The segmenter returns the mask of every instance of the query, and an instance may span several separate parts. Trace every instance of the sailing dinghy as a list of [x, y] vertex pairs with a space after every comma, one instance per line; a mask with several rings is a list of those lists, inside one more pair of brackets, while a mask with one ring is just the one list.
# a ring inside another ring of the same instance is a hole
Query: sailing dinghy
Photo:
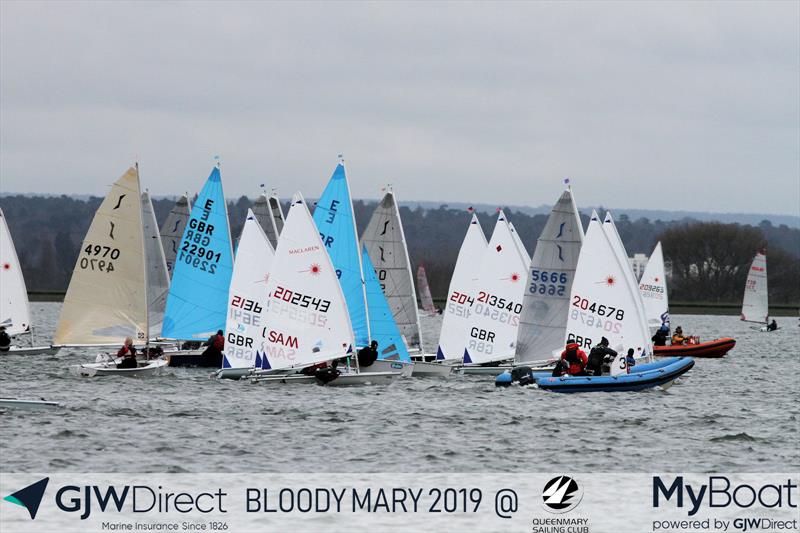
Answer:
[[520, 250], [511, 227], [503, 211], [499, 210], [497, 221], [489, 244], [485, 249], [479, 262], [479, 272], [475, 288], [470, 296], [474, 299], [469, 320], [469, 334], [467, 344], [464, 351], [462, 372], [470, 374], [472, 369], [482, 374], [492, 367], [496, 374], [497, 362], [511, 360], [515, 353], [524, 289], [524, 279], [528, 264]]
[[[138, 168], [132, 166], [113, 185], [97, 211], [82, 244], [64, 301], [54, 340], [60, 346], [121, 346], [127, 336], [149, 347], [147, 263]], [[151, 375], [160, 372], [167, 363], [162, 359], [144, 359], [140, 357], [136, 368], [118, 368], [115, 360], [101, 354], [97, 362], [70, 367], [72, 372], [81, 376], [117, 375], [138, 376]]]
[[[640, 282], [639, 286], [647, 314], [648, 325], [652, 328], [670, 326], [667, 289], [662, 247], [659, 241], [650, 257]], [[690, 356], [696, 358], [719, 358], [735, 347], [736, 342], [733, 338], [727, 337], [715, 339], [711, 341], [701, 342], [696, 337], [692, 337], [689, 344], [677, 345], [653, 346], [654, 356]]]
[[745, 285], [741, 317], [741, 321], [752, 322], [762, 325], [754, 328], [763, 331], [767, 331], [766, 325], [769, 321], [768, 290], [767, 277], [767, 259], [764, 251], [759, 251], [755, 256], [749, 270]]
[[[233, 255], [226, 202], [224, 196], [219, 166], [214, 166], [192, 209], [179, 246], [168, 295], [161, 336], [167, 339], [195, 341], [204, 341], [219, 330], [224, 331], [228, 307], [228, 294], [233, 266]], [[202, 350], [170, 352], [168, 358], [170, 366], [196, 366], [220, 368], [223, 361], [202, 356]]]
[[[345, 297], [355, 337], [355, 350], [368, 345], [373, 339], [369, 315], [362, 253], [359, 244], [349, 184], [343, 160], [339, 161], [314, 211], [313, 218], [336, 271]], [[413, 362], [409, 361], [379, 359], [383, 347], [379, 344], [379, 358], [369, 367], [368, 371], [392, 371], [402, 366], [404, 374], [410, 376], [413, 369]], [[402, 344], [402, 338], [396, 341]]]
[[284, 223], [283, 215], [279, 200], [275, 195], [268, 198], [264, 193], [253, 203], [252, 212], [265, 234], [274, 250]]
[[[379, 341], [379, 346], [383, 346], [378, 329], [384, 330], [390, 337], [383, 340], [390, 342], [390, 347], [395, 345], [405, 354], [419, 355], [423, 353], [422, 339], [413, 278], [410, 261], [398, 206], [394, 192], [389, 185], [383, 198], [376, 208], [360, 240], [368, 253], [362, 259], [366, 278], [367, 302], [372, 338]], [[448, 376], [452, 370], [451, 365], [445, 365], [415, 361], [412, 376]], [[374, 317], [373, 306], [383, 307], [384, 299], [391, 310], [391, 320], [381, 320]], [[399, 343], [391, 338], [399, 327]], [[392, 355], [386, 356], [382, 353], [379, 359], [394, 359]], [[371, 281], [373, 265], [376, 279]], [[404, 362], [410, 362], [411, 358], [401, 357]]]
[[226, 337], [222, 366], [216, 375], [221, 378], [238, 379], [250, 373], [256, 366], [257, 359], [259, 370], [261, 366], [259, 353], [264, 353], [265, 331], [264, 309], [267, 305], [267, 285], [274, 256], [274, 250], [258, 219], [252, 210], [248, 211], [235, 258], [228, 299], [228, 312], [225, 329]]
[[[338, 276], [319, 231], [299, 191], [293, 198], [271, 267], [266, 288], [267, 300], [263, 306], [263, 338], [260, 345], [262, 349], [256, 352], [256, 366], [262, 370], [253, 372], [253, 381], [261, 383], [313, 383], [318, 381], [314, 372], [287, 374], [276, 371], [301, 370], [316, 364], [352, 356], [355, 339], [347, 304]], [[326, 384], [336, 386], [389, 382], [401, 376], [401, 371], [379, 372], [360, 372], [354, 367], [342, 368], [342, 373]]]
[[170, 283], [170, 279], [158, 226], [150, 196], [148, 192], [144, 192], [141, 199], [144, 240], [148, 290], [148, 319], [150, 326], [150, 338], [156, 338], [161, 336], [162, 325], [166, 304], [166, 300]]
[[515, 356], [515, 365], [539, 366], [552, 363], [564, 347], [570, 293], [584, 236], [583, 229], [571, 189], [567, 188], [561, 195], [552, 209], [538, 240], [528, 271]]
[[181, 239], [188, 221], [191, 208], [187, 195], [182, 195], [176, 202], [161, 227], [160, 234], [162, 242], [162, 246], [169, 277], [171, 278]]
[[18, 355], [55, 354], [59, 348], [52, 346], [33, 346], [33, 329], [31, 324], [30, 307], [24, 278], [12, 238], [2, 209], [0, 209], [0, 326], [6, 327], [6, 333], [10, 336], [28, 335], [30, 346], [22, 346], [12, 345], [7, 352], [0, 352], [4, 355]]

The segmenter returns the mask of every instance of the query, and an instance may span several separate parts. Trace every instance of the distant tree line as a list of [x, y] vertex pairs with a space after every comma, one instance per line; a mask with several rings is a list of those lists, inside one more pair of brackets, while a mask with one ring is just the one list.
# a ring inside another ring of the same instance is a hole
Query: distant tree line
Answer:
[[[629, 254], [639, 253], [650, 254], [657, 241], [661, 240], [666, 260], [672, 264], [671, 299], [682, 301], [735, 302], [741, 301], [747, 269], [757, 249], [767, 247], [770, 302], [775, 303], [800, 303], [800, 230], [783, 225], [775, 226], [766, 220], [756, 227], [746, 225], [699, 222], [689, 219], [667, 222], [642, 218], [631, 220], [623, 213], [616, 217], [618, 229]], [[65, 291], [83, 239], [94, 214], [102, 199], [94, 197], [84, 200], [63, 195], [58, 197], [0, 196], [0, 205], [6, 216], [24, 272], [29, 291]], [[413, 268], [424, 263], [434, 298], [445, 299], [454, 266], [471, 214], [464, 210], [442, 205], [435, 209], [401, 207], [400, 211]], [[521, 212], [507, 211], [531, 256], [547, 218], [545, 214], [529, 215]], [[228, 204], [232, 236], [237, 239], [252, 201], [244, 196]], [[377, 203], [356, 200], [353, 207], [359, 229], [364, 229]], [[159, 224], [165, 219], [173, 204], [171, 199], [157, 199], [153, 202]], [[477, 213], [488, 240], [494, 227], [495, 214]], [[588, 216], [581, 215], [584, 226], [588, 223]]]

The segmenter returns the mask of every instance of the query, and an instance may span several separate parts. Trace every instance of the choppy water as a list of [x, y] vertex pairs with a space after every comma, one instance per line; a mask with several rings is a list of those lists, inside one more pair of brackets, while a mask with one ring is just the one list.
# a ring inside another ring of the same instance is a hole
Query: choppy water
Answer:
[[[57, 356], [0, 356], [0, 396], [45, 398], [66, 403], [67, 409], [44, 412], [10, 410], [0, 413], [0, 470], [20, 472], [82, 471], [97, 472], [236, 472], [240, 471], [397, 472], [553, 471], [568, 463], [572, 471], [797, 471], [800, 467], [800, 383], [800, 332], [796, 318], [777, 319], [783, 329], [770, 334], [754, 331], [734, 317], [686, 315], [673, 318], [673, 323], [706, 339], [732, 335], [738, 346], [722, 360], [699, 360], [692, 371], [669, 389], [634, 393], [562, 395], [527, 388], [495, 389], [492, 377], [409, 379], [391, 385], [354, 388], [326, 388], [313, 385], [273, 387], [245, 382], [213, 381], [203, 369], [171, 369], [163, 376], [145, 379], [77, 378], [68, 373], [68, 365], [94, 360], [95, 351], [62, 350]], [[39, 341], [49, 341], [61, 304], [35, 303], [33, 307]], [[438, 334], [440, 318], [424, 319], [425, 339], [432, 346]]]

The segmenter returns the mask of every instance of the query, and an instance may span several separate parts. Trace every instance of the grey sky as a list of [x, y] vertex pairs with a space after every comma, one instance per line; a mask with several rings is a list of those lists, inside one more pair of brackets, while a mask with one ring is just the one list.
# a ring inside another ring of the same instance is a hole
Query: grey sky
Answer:
[[299, 3], [44, 3], [3, 1], [0, 8], [0, 187], [1, 191], [104, 194], [108, 185], [138, 156], [144, 184], [157, 196], [197, 190], [209, 173], [214, 155], [221, 155], [226, 196], [255, 195], [263, 181], [287, 198], [297, 188], [310, 198], [320, 194], [340, 152], [344, 152], [355, 197], [379, 197], [382, 184], [392, 182], [401, 199], [537, 205], [556, 201], [564, 177], [571, 177], [579, 204], [627, 207], [798, 214], [800, 202], [800, 3], [691, 2], [673, 3]]

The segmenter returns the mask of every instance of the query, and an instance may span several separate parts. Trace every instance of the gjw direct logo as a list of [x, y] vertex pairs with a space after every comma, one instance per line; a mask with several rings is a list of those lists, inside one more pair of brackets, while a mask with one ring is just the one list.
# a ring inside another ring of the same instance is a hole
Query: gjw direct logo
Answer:
[[552, 479], [545, 484], [542, 495], [544, 509], [551, 513], [559, 514], [568, 512], [578, 506], [582, 499], [583, 494], [583, 490], [573, 478], [561, 475]]
[[37, 513], [41, 503], [46, 488], [50, 477], [46, 477], [5, 497], [4, 500], [26, 508], [30, 515], [31, 519], [35, 519]]

